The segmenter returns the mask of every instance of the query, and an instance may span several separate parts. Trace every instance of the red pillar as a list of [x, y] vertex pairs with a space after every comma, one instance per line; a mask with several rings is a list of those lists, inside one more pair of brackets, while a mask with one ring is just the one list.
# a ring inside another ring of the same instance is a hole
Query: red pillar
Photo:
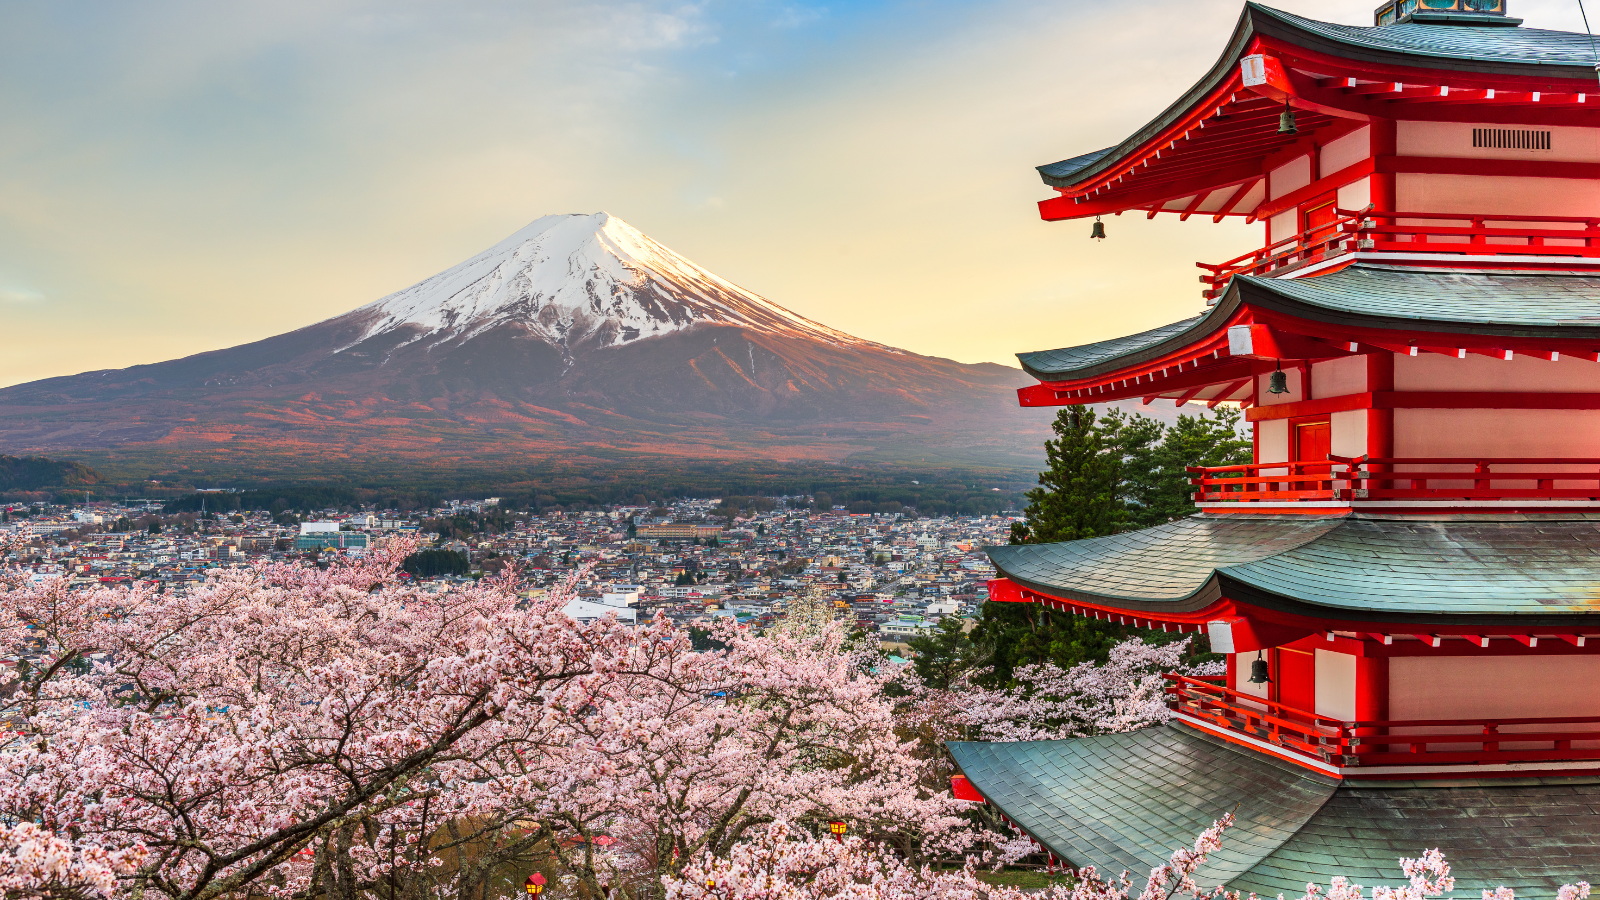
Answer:
[[[1368, 409], [1367, 414], [1366, 456], [1373, 458], [1394, 458], [1394, 411], [1390, 409]], [[1375, 350], [1365, 355], [1367, 382], [1367, 390], [1373, 393], [1394, 391], [1394, 354], [1387, 351]], [[1369, 489], [1389, 487], [1389, 483], [1380, 482], [1368, 485]], [[1386, 471], [1388, 466], [1368, 466], [1375, 471]]]
[[[1356, 658], [1355, 716], [1357, 721], [1382, 721], [1389, 719], [1389, 659], [1385, 657], [1373, 657], [1361, 656]], [[1357, 728], [1354, 733], [1361, 738], [1384, 733], [1386, 729], [1376, 728]], [[1382, 751], [1383, 747], [1374, 744], [1362, 746], [1357, 752]]]
[[[1397, 151], [1395, 120], [1374, 118], [1371, 122], [1370, 151], [1374, 157], [1394, 156]], [[1370, 178], [1370, 199], [1376, 211], [1396, 212], [1395, 175], [1391, 173], [1375, 173]]]

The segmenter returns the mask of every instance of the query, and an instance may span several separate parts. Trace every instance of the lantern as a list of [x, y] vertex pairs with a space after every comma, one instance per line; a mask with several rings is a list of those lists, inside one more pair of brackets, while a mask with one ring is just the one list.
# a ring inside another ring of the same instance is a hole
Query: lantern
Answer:
[[528, 877], [525, 883], [525, 887], [527, 894], [531, 897], [536, 897], [541, 894], [546, 883], [545, 877], [541, 874], [536, 872]]
[[705, 886], [707, 890], [714, 890], [716, 886], [716, 882], [714, 878], [708, 876], [705, 882]]
[[842, 841], [843, 837], [847, 830], [847, 825], [845, 822], [836, 820], [829, 823], [830, 832], [839, 840]]

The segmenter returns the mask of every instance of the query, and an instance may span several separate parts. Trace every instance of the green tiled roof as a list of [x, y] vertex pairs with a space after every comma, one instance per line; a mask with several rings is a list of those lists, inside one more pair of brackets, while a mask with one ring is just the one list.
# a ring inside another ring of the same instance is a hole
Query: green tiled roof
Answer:
[[1475, 623], [1572, 624], [1575, 616], [1600, 622], [1600, 516], [1382, 516], [1355, 514], [1338, 517], [1231, 514], [1201, 514], [1135, 532], [1065, 543], [993, 547], [986, 549], [1000, 574], [1041, 593], [1149, 613], [1195, 611], [1223, 596], [1330, 620], [1354, 614], [1373, 622], [1444, 623], [1469, 619]]
[[1348, 26], [1302, 18], [1252, 2], [1247, 4], [1224, 52], [1204, 78], [1152, 121], [1117, 146], [1037, 167], [1044, 182], [1055, 187], [1068, 187], [1112, 165], [1172, 123], [1233, 74], [1239, 58], [1255, 37], [1265, 36], [1338, 57], [1376, 63], [1542, 78], [1593, 79], [1593, 59], [1587, 35], [1519, 27], [1484, 27], [1413, 23], [1385, 26]]
[[1524, 896], [1551, 897], [1560, 885], [1600, 874], [1600, 784], [1584, 779], [1410, 783], [1342, 782], [1218, 740], [1182, 725], [1168, 725], [1131, 733], [1060, 741], [1009, 743], [951, 743], [947, 746], [962, 772], [989, 801], [1059, 856], [1076, 866], [1091, 864], [1113, 877], [1127, 868], [1137, 881], [1226, 811], [1235, 810], [1238, 824], [1225, 835], [1223, 847], [1199, 873], [1202, 886], [1222, 882], [1237, 890], [1296, 896], [1312, 881], [1325, 885], [1331, 876], [1343, 874], [1367, 886], [1404, 883], [1397, 860], [1438, 846], [1454, 868], [1458, 898], [1505, 884]]
[[1370, 327], [1454, 333], [1556, 338], [1600, 338], [1600, 275], [1571, 272], [1507, 272], [1404, 268], [1362, 263], [1332, 273], [1292, 279], [1237, 276], [1217, 305], [1202, 315], [1128, 337], [1060, 349], [1017, 354], [1024, 369], [1043, 381], [1096, 376], [1168, 353], [1223, 328], [1240, 305], [1246, 303], [1314, 321]]

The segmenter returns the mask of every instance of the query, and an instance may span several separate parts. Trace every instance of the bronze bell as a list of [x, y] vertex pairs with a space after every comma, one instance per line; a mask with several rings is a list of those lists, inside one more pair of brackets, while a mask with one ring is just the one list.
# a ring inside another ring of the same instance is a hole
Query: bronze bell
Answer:
[[1095, 221], [1092, 225], [1091, 236], [1092, 239], [1103, 240], [1107, 237], [1104, 226], [1098, 215]]
[[1287, 381], [1286, 373], [1282, 371], [1281, 367], [1270, 374], [1268, 393], [1275, 394], [1284, 394], [1289, 392]]
[[1278, 130], [1278, 135], [1294, 135], [1298, 134], [1295, 114], [1286, 99], [1283, 112], [1280, 115], [1280, 122]]
[[1268, 662], [1262, 658], [1258, 651], [1258, 658], [1252, 662], [1252, 666], [1251, 675], [1248, 681], [1253, 684], [1263, 684], [1272, 682], [1269, 676]]

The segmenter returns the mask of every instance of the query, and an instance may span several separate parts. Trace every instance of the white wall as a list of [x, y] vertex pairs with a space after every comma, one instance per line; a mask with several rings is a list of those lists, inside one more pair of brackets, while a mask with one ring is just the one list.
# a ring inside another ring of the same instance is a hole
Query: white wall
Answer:
[[[1277, 199], [1312, 182], [1311, 157], [1308, 153], [1268, 172], [1268, 194], [1270, 198]], [[1269, 242], [1276, 242], [1293, 236], [1300, 231], [1298, 210], [1291, 209], [1269, 219]]]
[[1320, 151], [1318, 178], [1325, 177], [1359, 162], [1370, 156], [1370, 144], [1371, 126], [1364, 126], [1323, 146]]
[[1366, 410], [1353, 410], [1330, 414], [1330, 452], [1337, 456], [1355, 457], [1365, 455], [1367, 451], [1367, 428], [1368, 418]]
[[1361, 210], [1371, 203], [1371, 180], [1369, 176], [1337, 189], [1337, 203], [1339, 208], [1347, 210]]
[[1432, 353], [1420, 353], [1416, 356], [1395, 355], [1395, 389], [1399, 391], [1501, 391], [1590, 392], [1600, 391], [1600, 364], [1567, 356], [1554, 362], [1525, 356], [1504, 360], [1473, 354], [1463, 359]]
[[1356, 717], [1356, 656], [1319, 649], [1315, 653], [1315, 713], [1345, 721], [1353, 721]]
[[1270, 171], [1268, 177], [1269, 195], [1271, 199], [1276, 199], [1307, 185], [1313, 180], [1311, 176], [1311, 158], [1309, 154], [1294, 159]]
[[1547, 216], [1592, 216], [1600, 206], [1600, 181], [1575, 179], [1401, 173], [1395, 175], [1397, 211], [1406, 212], [1431, 212]]
[[1396, 457], [1600, 457], [1600, 410], [1570, 410], [1398, 409], [1394, 411], [1394, 447]]
[[1280, 419], [1255, 422], [1258, 439], [1259, 462], [1265, 463], [1288, 462], [1288, 420]]
[[1388, 714], [1392, 720], [1439, 718], [1600, 716], [1600, 656], [1415, 657], [1392, 657], [1389, 662], [1390, 693]]
[[[1397, 121], [1396, 126], [1396, 149], [1399, 156], [1546, 160], [1555, 161], [1590, 162], [1600, 161], [1600, 129], [1570, 126], [1500, 125], [1478, 122]], [[1547, 151], [1486, 148], [1473, 148], [1472, 143], [1472, 130], [1478, 127], [1542, 130], [1551, 131], [1551, 149]]]
[[1314, 398], [1325, 398], [1359, 393], [1366, 390], [1366, 362], [1363, 356], [1349, 356], [1316, 363], [1312, 365], [1311, 393]]

